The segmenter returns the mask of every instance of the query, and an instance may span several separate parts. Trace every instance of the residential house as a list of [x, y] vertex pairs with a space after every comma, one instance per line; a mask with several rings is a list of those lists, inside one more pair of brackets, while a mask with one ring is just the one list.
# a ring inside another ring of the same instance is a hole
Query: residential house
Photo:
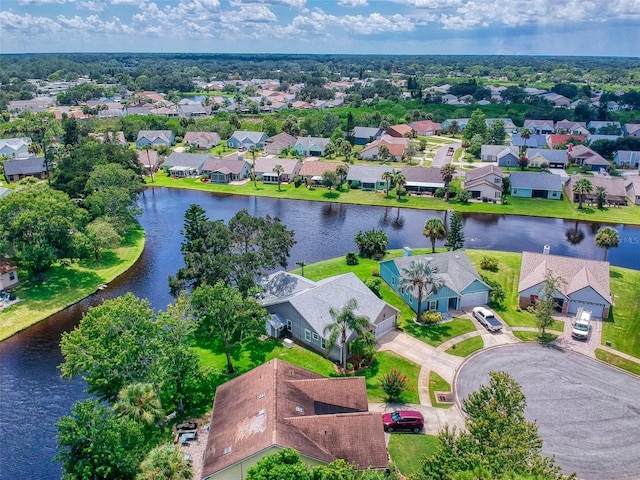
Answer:
[[567, 154], [572, 163], [582, 166], [588, 166], [591, 171], [610, 170], [610, 163], [599, 154], [584, 145], [580, 145], [572, 146], [571, 144], [567, 150]]
[[434, 194], [437, 189], [445, 186], [442, 177], [441, 168], [415, 166], [413, 167], [406, 167], [402, 168], [402, 173], [406, 180], [405, 187], [408, 192], [416, 194], [429, 193]]
[[454, 310], [488, 304], [491, 287], [484, 282], [464, 251], [458, 250], [457, 251], [415, 256], [405, 256], [380, 262], [380, 276], [415, 312], [418, 308], [417, 288], [402, 288], [401, 280], [403, 269], [409, 267], [413, 261], [428, 261], [437, 271], [436, 275], [444, 282], [444, 286], [434, 292], [423, 292], [423, 296], [420, 311], [436, 311], [444, 313]]
[[621, 124], [616, 121], [590, 121], [587, 125], [587, 129], [592, 133], [598, 134], [601, 133], [601, 130], [605, 130], [606, 133], [615, 133], [621, 131]]
[[125, 116], [136, 115], [141, 115], [143, 116], [150, 115], [153, 108], [152, 106], [147, 104], [148, 105], [132, 105], [125, 108]]
[[356, 126], [353, 131], [354, 141], [355, 145], [365, 145], [379, 138], [385, 132], [381, 129], [376, 127], [364, 127]]
[[525, 119], [524, 123], [524, 127], [530, 131], [535, 134], [550, 134], [555, 132], [554, 120], [543, 120]]
[[381, 413], [369, 412], [365, 378], [360, 376], [327, 378], [279, 359], [273, 359], [217, 387], [212, 411], [201, 476], [201, 480], [245, 480], [248, 469], [265, 457], [276, 453], [283, 448], [291, 448], [297, 451], [308, 468], [329, 463], [341, 459], [362, 469], [388, 469], [388, 457]]
[[547, 93], [540, 94], [540, 97], [552, 103], [554, 107], [558, 107], [569, 108], [571, 104], [571, 100], [565, 96], [552, 92]]
[[454, 119], [446, 119], [442, 124], [443, 129], [449, 129], [453, 123], [454, 122], [456, 122], [457, 126], [459, 132], [462, 132], [468, 123], [470, 119], [468, 118], [458, 118]]
[[199, 131], [197, 132], [191, 131], [185, 133], [184, 140], [183, 139], [184, 144], [188, 146], [192, 146], [199, 150], [207, 150], [212, 148], [220, 144], [221, 140], [220, 135], [216, 132], [207, 132]]
[[410, 126], [406, 124], [397, 124], [399, 125], [394, 125], [387, 128], [386, 131], [387, 134], [393, 137], [416, 137], [416, 131]]
[[[295, 159], [286, 159], [276, 158], [260, 157], [255, 160], [254, 172], [258, 179], [265, 183], [277, 183], [280, 178], [280, 182], [287, 183], [292, 182], [299, 174], [302, 164], [301, 162]], [[282, 167], [282, 173], [279, 175], [273, 171], [277, 164]]]
[[[288, 335], [307, 347], [322, 353], [326, 351], [327, 334], [324, 329], [333, 322], [330, 310], [339, 311], [353, 298], [358, 303], [354, 313], [369, 318], [369, 329], [378, 339], [395, 328], [398, 310], [377, 297], [367, 286], [352, 273], [339, 275], [316, 282], [288, 272], [279, 271], [269, 276], [262, 286], [260, 302], [271, 316], [266, 325], [268, 335], [276, 337]], [[337, 344], [328, 354], [329, 358], [340, 361], [343, 345]], [[347, 336], [347, 345], [358, 336], [350, 330]]]
[[493, 165], [487, 165], [476, 169], [467, 171], [465, 176], [465, 180], [462, 186], [463, 189], [471, 193], [472, 199], [481, 199], [485, 201], [497, 201], [501, 199], [503, 191], [503, 183], [504, 173], [500, 167]]
[[27, 177], [33, 177], [41, 180], [53, 177], [53, 171], [47, 168], [43, 157], [32, 157], [21, 159], [12, 159], [4, 161], [4, 174], [8, 182], [13, 183], [18, 182]]
[[609, 279], [610, 275], [608, 262], [554, 255], [543, 253], [523, 252], [522, 256], [518, 289], [520, 307], [524, 308], [537, 303], [541, 289], [547, 275], [551, 275], [563, 279], [554, 297], [560, 311], [564, 314], [576, 314], [580, 308], [591, 312], [594, 317], [608, 318], [612, 302], [612, 298]]
[[387, 186], [386, 182], [382, 179], [382, 174], [386, 172], [393, 172], [394, 168], [384, 165], [379, 166], [359, 165], [351, 165], [346, 179], [351, 188], [359, 188], [365, 191], [384, 191]]
[[482, 162], [497, 162], [500, 167], [517, 166], [519, 155], [519, 149], [515, 146], [493, 145], [481, 145], [481, 153], [480, 157]]
[[170, 130], [140, 130], [136, 142], [136, 148], [143, 149], [146, 145], [153, 147], [163, 146], [170, 147], [175, 144], [175, 134]]
[[602, 140], [612, 141], [614, 142], [618, 140], [618, 139], [622, 137], [622, 135], [614, 135], [594, 134], [589, 134], [587, 137], [587, 141], [589, 145], [592, 145], [596, 142]]
[[137, 155], [138, 161], [144, 170], [149, 173], [153, 173], [157, 172], [159, 167], [160, 161], [160, 156], [156, 150], [148, 149], [137, 151]]
[[423, 120], [410, 123], [409, 126], [415, 130], [417, 135], [424, 136], [430, 136], [437, 135], [443, 129], [442, 124], [428, 120]]
[[489, 127], [494, 123], [497, 121], [501, 121], [503, 124], [506, 132], [510, 134], [514, 133], [517, 129], [517, 127], [513, 121], [509, 118], [487, 118], [486, 121], [487, 127]]
[[558, 149], [548, 149], [528, 148], [525, 155], [529, 162], [529, 166], [534, 167], [540, 167], [547, 164], [547, 168], [557, 168], [564, 169], [568, 162], [567, 151]]
[[190, 104], [185, 104], [179, 105], [177, 111], [179, 116], [184, 117], [193, 117], [191, 118], [200, 117], [205, 117], [208, 113], [206, 109], [199, 103], [192, 103]]
[[613, 163], [620, 167], [628, 167], [637, 168], [640, 164], [640, 151], [632, 151], [618, 150], [614, 155], [612, 159]]
[[221, 158], [209, 157], [204, 163], [202, 167], [201, 173], [209, 177], [212, 183], [227, 184], [232, 181], [242, 181], [249, 177], [251, 169], [251, 165], [241, 156], [236, 152]]
[[620, 177], [613, 177], [607, 174], [597, 174], [590, 176], [586, 176], [579, 174], [573, 174], [570, 178], [567, 184], [567, 193], [573, 202], [579, 202], [580, 196], [574, 192], [574, 187], [577, 182], [582, 179], [588, 179], [593, 188], [591, 193], [584, 196], [585, 201], [591, 203], [597, 203], [596, 194], [597, 187], [603, 187], [607, 193], [605, 203], [612, 205], [626, 205], [626, 191], [625, 180]]
[[264, 151], [268, 154], [274, 155], [278, 155], [284, 150], [291, 147], [296, 143], [296, 139], [292, 136], [287, 133], [283, 132], [268, 138], [264, 142]]
[[630, 202], [634, 205], [640, 205], [640, 176], [635, 175], [626, 179], [625, 187], [626, 195]]
[[623, 130], [623, 134], [626, 136], [636, 137], [640, 137], [640, 124], [632, 124], [629, 123], [625, 124], [622, 130]]
[[531, 134], [529, 138], [524, 139], [519, 132], [513, 134], [510, 141], [510, 145], [520, 147], [529, 147], [538, 148], [543, 147], [547, 145], [547, 134]]
[[570, 144], [583, 143], [586, 141], [586, 135], [572, 134], [552, 134], [547, 136], [547, 146], [551, 149], [557, 148], [561, 148], [566, 145]]
[[365, 160], [384, 160], [380, 155], [380, 149], [383, 145], [387, 147], [389, 154], [388, 158], [394, 161], [398, 161], [402, 160], [406, 149], [410, 143], [410, 139], [406, 137], [393, 137], [387, 134], [386, 134], [381, 137], [366, 145], [360, 152], [360, 157]]
[[303, 156], [313, 156], [320, 157], [324, 156], [324, 151], [326, 147], [332, 141], [328, 138], [306, 136], [308, 137], [298, 137], [295, 144], [293, 145], [292, 150]]
[[298, 175], [302, 177], [305, 182], [313, 184], [321, 184], [325, 172], [335, 172], [340, 163], [336, 162], [316, 161], [304, 161]]
[[7, 258], [0, 256], [0, 291], [4, 290], [8, 290], [13, 288], [18, 285], [19, 281], [17, 267], [10, 262]]
[[122, 146], [126, 146], [127, 142], [123, 131], [119, 131], [113, 132], [108, 131], [103, 133], [97, 133], [91, 132], [87, 135], [90, 137], [101, 143], [114, 143]]
[[535, 172], [513, 172], [510, 176], [510, 183], [511, 195], [515, 197], [533, 198], [554, 199], [558, 200], [562, 198], [562, 177], [556, 174]]
[[249, 149], [253, 148], [258, 149], [262, 148], [267, 137], [265, 133], [261, 132], [243, 131], [235, 131], [231, 137], [227, 141], [227, 146], [237, 149]]
[[32, 142], [29, 137], [21, 137], [17, 138], [12, 138], [0, 139], [0, 157], [5, 157], [8, 159], [17, 159], [28, 158], [31, 154], [29, 148]]
[[566, 119], [556, 123], [556, 132], [560, 134], [583, 135], [587, 135], [590, 133], [587, 127], [585, 122], [580, 122], [570, 121]]
[[212, 157], [212, 155], [191, 153], [173, 152], [165, 159], [163, 166], [164, 170], [168, 172], [169, 175], [176, 177], [196, 177], [201, 175], [203, 166], [206, 161]]

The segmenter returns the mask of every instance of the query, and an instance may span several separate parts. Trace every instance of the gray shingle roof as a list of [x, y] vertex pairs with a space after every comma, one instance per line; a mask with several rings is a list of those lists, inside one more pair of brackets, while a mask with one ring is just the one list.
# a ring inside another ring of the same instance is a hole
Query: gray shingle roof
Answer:
[[28, 175], [39, 174], [45, 171], [44, 164], [44, 158], [40, 157], [31, 157], [24, 159], [16, 159], [6, 160], [4, 163], [4, 167], [5, 175], [9, 176], [12, 175]]
[[562, 191], [562, 179], [559, 175], [547, 173], [531, 172], [512, 172], [510, 178], [511, 188], [520, 189], [518, 188], [527, 189], [557, 191]]
[[561, 163], [566, 164], [568, 161], [567, 150], [550, 149], [528, 148], [525, 156], [529, 159], [535, 158], [536, 156], [540, 156], [547, 160], [551, 163]]
[[165, 159], [163, 166], [168, 167], [187, 167], [194, 168], [201, 171], [203, 165], [208, 159], [213, 157], [211, 155], [177, 152], [173, 152]]

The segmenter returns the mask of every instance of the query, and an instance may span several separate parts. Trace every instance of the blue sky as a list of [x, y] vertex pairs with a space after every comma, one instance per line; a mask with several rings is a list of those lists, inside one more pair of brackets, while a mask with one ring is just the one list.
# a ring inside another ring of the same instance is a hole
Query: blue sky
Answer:
[[640, 56], [640, 0], [259, 0], [0, 0], [0, 53], [53, 52], [159, 52], [278, 53], [484, 54], [499, 54]]

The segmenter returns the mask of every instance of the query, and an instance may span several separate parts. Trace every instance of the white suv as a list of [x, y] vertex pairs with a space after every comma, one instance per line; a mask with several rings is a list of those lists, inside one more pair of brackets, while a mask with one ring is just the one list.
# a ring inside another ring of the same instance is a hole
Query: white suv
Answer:
[[591, 311], [581, 311], [576, 319], [575, 324], [574, 322], [572, 332], [571, 334], [574, 339], [584, 340], [588, 339], [590, 327]]

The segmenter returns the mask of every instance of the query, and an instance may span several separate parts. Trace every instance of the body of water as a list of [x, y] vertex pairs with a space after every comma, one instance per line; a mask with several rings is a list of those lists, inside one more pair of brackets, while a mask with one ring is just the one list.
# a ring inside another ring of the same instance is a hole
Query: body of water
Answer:
[[[222, 195], [194, 191], [160, 188], [148, 188], [141, 198], [142, 215], [140, 219], [147, 236], [144, 253], [134, 267], [103, 290], [74, 306], [0, 343], [0, 428], [6, 437], [0, 452], [0, 480], [27, 479], [60, 479], [62, 467], [53, 460], [56, 450], [55, 424], [61, 416], [68, 414], [73, 403], [85, 397], [83, 380], [70, 381], [60, 379], [58, 367], [62, 360], [59, 343], [62, 332], [70, 330], [77, 324], [88, 307], [129, 292], [148, 299], [154, 308], [164, 309], [173, 300], [169, 294], [167, 278], [182, 265], [180, 246], [184, 213], [191, 203], [201, 204], [211, 219], [229, 220], [238, 210], [245, 208], [253, 215], [279, 216], [287, 226], [295, 231], [297, 242], [290, 255], [290, 268], [300, 261], [311, 263], [357, 251], [353, 236], [359, 231], [373, 228], [385, 230], [389, 237], [389, 248], [428, 247], [430, 242], [421, 234], [425, 221], [433, 215], [444, 219], [445, 213], [427, 211]], [[464, 226], [467, 248], [488, 249], [519, 252], [525, 250], [541, 252], [545, 244], [551, 245], [551, 253], [594, 259], [602, 259], [602, 250], [594, 246], [593, 238], [600, 225], [565, 220], [515, 216], [465, 215]], [[612, 264], [640, 270], [640, 228], [614, 225], [620, 233], [621, 245], [608, 253]]]

